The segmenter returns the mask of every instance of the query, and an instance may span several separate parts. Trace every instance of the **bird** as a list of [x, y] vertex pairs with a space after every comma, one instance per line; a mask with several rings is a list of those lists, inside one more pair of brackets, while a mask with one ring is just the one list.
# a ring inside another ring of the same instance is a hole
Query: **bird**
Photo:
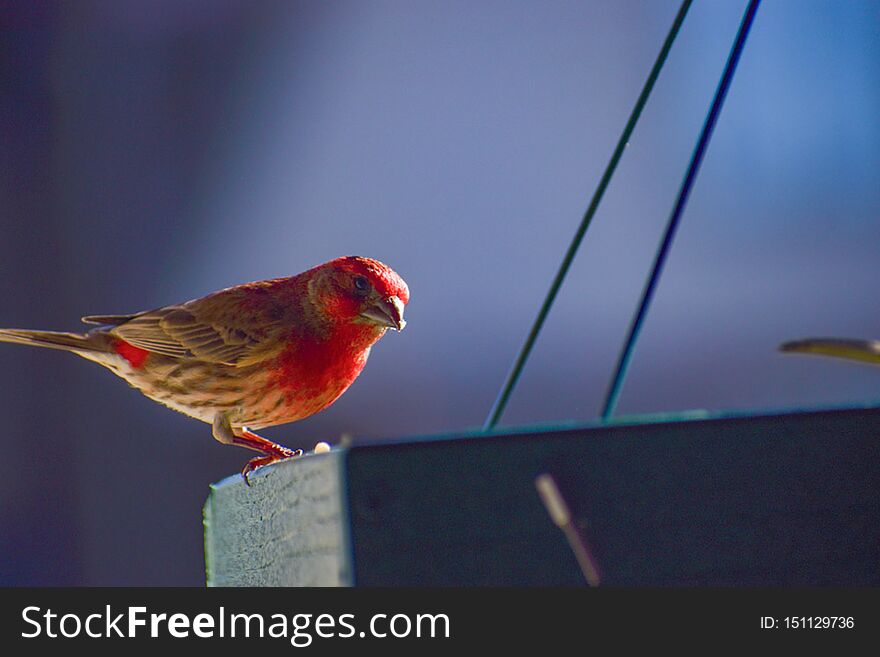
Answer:
[[783, 343], [779, 347], [779, 351], [787, 353], [799, 353], [829, 356], [880, 365], [880, 340], [865, 340], [845, 338], [808, 338]]
[[320, 412], [338, 399], [362, 372], [373, 346], [389, 329], [400, 332], [405, 327], [404, 310], [410, 299], [408, 284], [386, 264], [363, 256], [345, 256], [326, 262], [294, 276], [251, 282], [227, 288], [190, 301], [127, 315], [88, 315], [81, 321], [98, 326], [84, 333], [0, 328], [0, 341], [68, 351], [105, 367], [151, 399], [195, 419], [211, 424], [213, 437], [222, 444], [239, 446], [261, 453], [247, 462], [240, 473], [249, 486], [248, 473], [277, 461], [303, 454], [255, 434], [255, 430], [296, 421]]

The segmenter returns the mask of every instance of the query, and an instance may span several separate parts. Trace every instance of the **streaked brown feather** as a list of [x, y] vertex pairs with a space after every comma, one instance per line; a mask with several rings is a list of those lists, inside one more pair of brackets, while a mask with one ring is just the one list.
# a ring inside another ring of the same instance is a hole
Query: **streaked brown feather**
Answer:
[[272, 313], [273, 305], [255, 302], [253, 297], [245, 298], [241, 286], [222, 291], [201, 299], [138, 314], [111, 329], [109, 333], [133, 345], [151, 352], [175, 358], [196, 358], [208, 362], [241, 367], [259, 362], [276, 355], [284, 348], [283, 336], [291, 330], [283, 317]]
[[126, 322], [136, 317], [136, 314], [131, 314], [129, 315], [97, 315], [85, 316], [81, 318], [82, 322], [87, 324], [110, 325], [118, 325]]

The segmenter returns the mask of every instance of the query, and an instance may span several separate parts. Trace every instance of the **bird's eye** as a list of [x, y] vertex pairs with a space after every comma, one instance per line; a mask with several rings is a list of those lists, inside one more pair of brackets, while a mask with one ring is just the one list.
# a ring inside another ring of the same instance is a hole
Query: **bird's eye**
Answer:
[[357, 290], [362, 292], [366, 292], [369, 288], [369, 282], [366, 277], [360, 276], [354, 277], [354, 285]]

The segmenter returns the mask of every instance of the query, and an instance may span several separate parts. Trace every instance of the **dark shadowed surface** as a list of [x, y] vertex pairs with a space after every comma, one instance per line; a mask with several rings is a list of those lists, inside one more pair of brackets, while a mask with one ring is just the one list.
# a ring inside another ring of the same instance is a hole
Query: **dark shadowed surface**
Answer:
[[[169, 2], [154, 2], [0, 3], [0, 326], [74, 330], [83, 314], [124, 313], [181, 301], [233, 284], [295, 273], [342, 254], [363, 254], [388, 262], [413, 290], [406, 331], [380, 341], [363, 375], [339, 402], [314, 418], [265, 432], [293, 448], [349, 434], [377, 439], [479, 427], [526, 332], [674, 16], [678, 2]], [[778, 343], [809, 335], [879, 338], [877, 225], [880, 218], [880, 6], [875, 2], [785, 1], [762, 5], [654, 301], [619, 406], [621, 414], [686, 409], [751, 409], [840, 404], [880, 399], [880, 368], [776, 353]], [[0, 481], [0, 584], [199, 584], [203, 582], [201, 510], [209, 483], [238, 470], [249, 454], [215, 444], [208, 427], [151, 403], [98, 367], [65, 354], [0, 344], [3, 477]], [[694, 5], [502, 424], [593, 419], [745, 2]]]
[[535, 491], [536, 476], [550, 474], [590, 550], [604, 586], [877, 586], [880, 582], [880, 507], [877, 503], [880, 450], [880, 408], [675, 421], [510, 435], [361, 446], [345, 454], [355, 584], [364, 586], [585, 585], [583, 574], [561, 530], [555, 526]]

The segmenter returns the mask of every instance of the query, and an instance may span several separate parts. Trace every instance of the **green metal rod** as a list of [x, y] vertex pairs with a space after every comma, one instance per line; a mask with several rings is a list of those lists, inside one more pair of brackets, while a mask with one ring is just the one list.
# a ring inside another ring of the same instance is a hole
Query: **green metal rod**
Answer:
[[606, 395], [601, 416], [604, 423], [609, 421], [614, 413], [635, 347], [649, 309], [679, 224], [721, 111], [756, 13], [761, 0], [750, 0], [746, 10], [710, 107], [679, 192], [676, 203], [670, 215], [663, 237], [656, 254], [649, 277], [643, 290], [637, 310], [631, 322], [626, 339], [617, 362], [614, 374]]
[[549, 290], [530, 331], [496, 400], [483, 426], [484, 432], [493, 429], [501, 417], [552, 306], [602, 198], [633, 132], [692, 2], [692, 0], [683, 0], [675, 19], [640, 94], [608, 164]]

